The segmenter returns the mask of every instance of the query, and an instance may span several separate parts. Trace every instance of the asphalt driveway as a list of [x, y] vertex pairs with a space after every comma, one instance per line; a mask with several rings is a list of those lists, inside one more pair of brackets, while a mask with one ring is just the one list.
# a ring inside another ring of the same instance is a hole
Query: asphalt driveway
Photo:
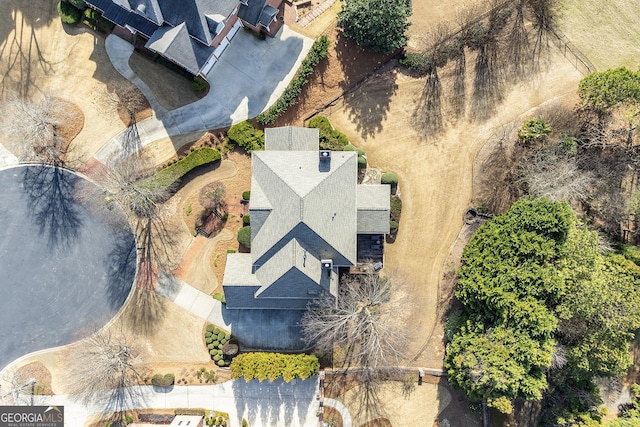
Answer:
[[113, 210], [102, 216], [99, 211], [88, 210], [74, 199], [80, 182], [92, 186], [75, 175], [62, 169], [40, 166], [24, 166], [0, 170], [0, 238], [0, 346], [0, 371], [15, 359], [34, 351], [66, 344], [85, 336], [111, 319], [120, 308], [129, 294], [135, 273], [135, 246], [133, 235], [113, 222]]

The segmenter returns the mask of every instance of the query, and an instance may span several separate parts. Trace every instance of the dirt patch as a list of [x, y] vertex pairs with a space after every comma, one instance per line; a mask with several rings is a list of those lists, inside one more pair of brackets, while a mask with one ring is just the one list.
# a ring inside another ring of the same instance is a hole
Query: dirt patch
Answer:
[[343, 427], [343, 421], [339, 411], [331, 407], [325, 406], [324, 405], [323, 410], [322, 421], [326, 424], [331, 427]]
[[276, 122], [273, 126], [296, 125], [302, 125], [304, 119], [326, 104], [330, 100], [339, 96], [389, 60], [392, 55], [386, 54], [377, 54], [360, 48], [345, 38], [337, 27], [334, 21], [324, 32], [329, 38], [331, 42], [327, 58], [320, 63], [299, 97], [295, 108], [289, 108]]

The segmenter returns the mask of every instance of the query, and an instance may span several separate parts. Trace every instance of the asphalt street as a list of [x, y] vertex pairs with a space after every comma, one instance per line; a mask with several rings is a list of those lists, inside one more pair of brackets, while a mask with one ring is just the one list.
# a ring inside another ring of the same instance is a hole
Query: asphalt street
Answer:
[[76, 200], [80, 183], [94, 187], [76, 175], [62, 169], [42, 166], [24, 166], [0, 170], [0, 296], [0, 370], [15, 359], [30, 352], [66, 344], [85, 336], [111, 319], [123, 304], [130, 290], [135, 272], [135, 245], [132, 233], [113, 224], [115, 206], [106, 216], [96, 209], [88, 209]]

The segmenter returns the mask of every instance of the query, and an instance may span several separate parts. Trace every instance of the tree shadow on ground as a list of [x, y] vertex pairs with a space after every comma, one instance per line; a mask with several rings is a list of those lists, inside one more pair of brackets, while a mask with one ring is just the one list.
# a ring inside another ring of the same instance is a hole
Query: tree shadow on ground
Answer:
[[498, 64], [498, 47], [497, 43], [489, 43], [479, 47], [477, 53], [474, 70], [473, 93], [471, 101], [471, 105], [472, 119], [479, 120], [484, 120], [491, 116], [495, 111], [496, 107], [503, 98], [504, 85], [502, 83], [502, 78]]
[[351, 121], [356, 124], [356, 129], [364, 140], [374, 136], [382, 130], [382, 122], [386, 119], [390, 106], [391, 99], [398, 89], [398, 84], [396, 83], [397, 73], [393, 71], [382, 74], [378, 74], [367, 80], [366, 85], [360, 90], [349, 92], [344, 97], [344, 102]]
[[135, 277], [136, 269], [136, 243], [130, 230], [114, 230], [116, 244], [108, 255], [106, 260], [108, 275], [108, 281], [109, 285], [107, 291], [108, 300], [111, 308], [116, 309], [122, 306], [130, 292]]
[[425, 84], [421, 96], [411, 117], [411, 122], [415, 130], [423, 137], [429, 139], [437, 137], [444, 129], [442, 95], [442, 84], [435, 66], [431, 71], [427, 76]]
[[[13, 0], [0, 3], [0, 63], [5, 64], [1, 71], [3, 75], [0, 97], [4, 95], [7, 90], [15, 91], [22, 97], [29, 97], [33, 88], [38, 88], [35, 75], [36, 69], [44, 73], [50, 73], [54, 71], [54, 64], [45, 58], [46, 52], [42, 51], [36, 32], [40, 28], [48, 25], [51, 20], [57, 17], [56, 2], [35, 2], [24, 0]], [[8, 75], [18, 72], [18, 81], [11, 80]]]
[[80, 210], [73, 198], [73, 193], [78, 177], [57, 166], [24, 167], [23, 176], [23, 185], [27, 193], [29, 210], [33, 218], [34, 225], [40, 229], [40, 233], [46, 235], [49, 249], [66, 249], [79, 238], [79, 231], [83, 223]]
[[355, 43], [347, 39], [340, 30], [336, 34], [335, 47], [335, 53], [338, 60], [343, 71], [343, 80], [339, 83], [341, 88], [346, 91], [350, 89], [364, 78], [368, 72], [372, 72], [391, 58], [393, 54], [388, 54], [376, 53], [369, 50], [358, 47]]
[[239, 418], [234, 424], [240, 425], [242, 418], [246, 418], [250, 425], [255, 425], [259, 418], [263, 424], [276, 425], [306, 425], [307, 415], [317, 395], [317, 377], [312, 377], [306, 380], [295, 379], [286, 384], [281, 378], [272, 382], [253, 380], [246, 382], [242, 379], [233, 381], [232, 385], [237, 414]]

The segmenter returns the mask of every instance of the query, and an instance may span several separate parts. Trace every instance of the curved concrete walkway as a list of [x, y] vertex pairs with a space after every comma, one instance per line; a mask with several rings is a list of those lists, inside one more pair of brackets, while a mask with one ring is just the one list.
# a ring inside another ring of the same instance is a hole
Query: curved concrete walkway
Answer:
[[343, 403], [334, 399], [324, 397], [324, 406], [331, 407], [335, 409], [340, 413], [342, 420], [342, 427], [352, 427], [352, 421], [350, 413], [346, 407]]

